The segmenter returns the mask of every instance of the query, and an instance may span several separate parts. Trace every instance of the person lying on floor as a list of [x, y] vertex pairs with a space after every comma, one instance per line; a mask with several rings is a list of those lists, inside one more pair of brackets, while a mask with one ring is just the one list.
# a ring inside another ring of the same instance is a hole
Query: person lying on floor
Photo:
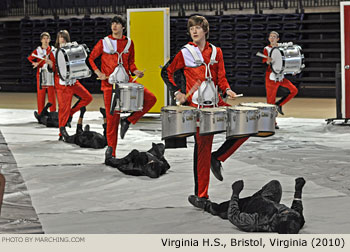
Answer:
[[295, 180], [295, 188], [294, 199], [290, 208], [280, 203], [282, 192], [282, 188], [280, 182], [276, 180], [272, 180], [252, 196], [244, 198], [239, 198], [239, 195], [243, 188], [244, 184], [242, 180], [237, 181], [232, 184], [232, 195], [231, 200], [218, 204], [211, 201], [205, 198], [199, 198], [194, 195], [189, 196], [189, 202], [193, 205], [221, 218], [229, 220], [233, 225], [246, 232], [274, 232], [292, 234], [296, 234], [304, 226], [305, 220], [303, 215], [302, 194], [302, 189], [305, 184], [304, 178], [300, 177]]
[[106, 136], [106, 113], [104, 108], [100, 108], [100, 111], [103, 116], [104, 120], [103, 127], [104, 130], [103, 135], [99, 133], [94, 131], [90, 131], [90, 126], [86, 125], [83, 131], [83, 118], [86, 111], [86, 107], [82, 107], [80, 110], [80, 115], [78, 121], [76, 132], [76, 134], [70, 136], [67, 132], [63, 126], [60, 130], [60, 131], [63, 137], [63, 141], [70, 143], [76, 144], [84, 148], [91, 148], [98, 149], [103, 148], [107, 145]]
[[165, 145], [162, 143], [156, 144], [152, 142], [152, 148], [146, 152], [140, 152], [135, 149], [131, 151], [128, 155], [120, 159], [116, 158], [112, 156], [113, 149], [110, 147], [107, 148], [105, 161], [107, 165], [111, 166], [117, 169], [123, 173], [128, 175], [139, 176], [147, 176], [151, 178], [157, 178], [166, 173], [170, 166], [165, 158], [164, 159]]
[[58, 112], [49, 112], [48, 110], [52, 105], [51, 103], [47, 103], [45, 107], [43, 109], [40, 114], [36, 111], [34, 111], [34, 114], [39, 124], [42, 124], [48, 127], [54, 127], [58, 128]]

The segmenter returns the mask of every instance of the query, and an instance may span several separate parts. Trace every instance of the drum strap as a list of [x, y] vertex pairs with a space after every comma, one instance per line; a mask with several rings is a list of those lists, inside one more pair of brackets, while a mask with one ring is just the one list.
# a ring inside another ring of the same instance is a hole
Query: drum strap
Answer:
[[[105, 38], [104, 36], [104, 40], [109, 50], [109, 54], [113, 54], [117, 53], [117, 44], [116, 42], [116, 47], [115, 49], [111, 41], [111, 40], [107, 35]], [[124, 49], [121, 54], [122, 54], [126, 53], [125, 54], [129, 52], [129, 49], [131, 45], [131, 39], [127, 37], [128, 42], [127, 43]]]

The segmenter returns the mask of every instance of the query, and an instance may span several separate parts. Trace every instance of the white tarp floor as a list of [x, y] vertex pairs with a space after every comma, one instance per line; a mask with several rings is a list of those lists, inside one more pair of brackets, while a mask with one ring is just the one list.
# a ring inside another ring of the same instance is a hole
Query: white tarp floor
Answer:
[[[168, 233], [242, 233], [228, 221], [211, 215], [195, 208], [188, 203], [187, 198], [194, 191], [193, 166], [193, 137], [188, 138], [188, 149], [167, 149], [165, 155], [172, 168], [166, 174], [157, 179], [124, 175], [116, 169], [103, 165], [105, 149], [85, 149], [58, 140], [58, 129], [45, 127], [36, 123], [32, 110], [20, 110], [0, 109], [0, 130], [17, 163], [18, 170], [23, 178], [36, 213], [45, 233], [79, 233], [83, 234], [96, 233], [135, 233], [139, 234]], [[303, 192], [304, 212], [306, 223], [300, 233], [350, 233], [350, 167], [350, 128], [346, 126], [327, 125], [323, 119], [277, 118], [280, 128], [274, 136], [266, 138], [251, 137], [241, 148], [224, 163], [223, 182], [217, 181], [212, 174], [209, 192], [211, 201], [219, 202], [230, 199], [232, 182], [242, 178], [246, 184], [240, 196], [248, 196], [261, 188], [264, 184], [273, 179], [280, 180], [283, 189], [282, 202], [290, 207], [293, 196], [295, 178], [301, 176], [308, 180]], [[161, 143], [161, 123], [158, 115], [149, 115], [136, 124], [131, 126], [124, 140], [118, 138], [117, 157], [122, 157], [135, 148], [141, 151], [146, 151], [151, 148], [151, 142]], [[99, 112], [89, 112], [85, 113], [84, 124], [90, 124], [92, 130], [102, 133], [102, 118]], [[224, 133], [214, 136], [213, 150], [216, 150], [225, 139]], [[5, 192], [4, 204], [14, 199], [18, 193]], [[68, 132], [73, 135], [76, 125], [77, 114]], [[2, 212], [2, 219], [9, 214], [5, 207]], [[16, 232], [21, 233], [21, 225]]]

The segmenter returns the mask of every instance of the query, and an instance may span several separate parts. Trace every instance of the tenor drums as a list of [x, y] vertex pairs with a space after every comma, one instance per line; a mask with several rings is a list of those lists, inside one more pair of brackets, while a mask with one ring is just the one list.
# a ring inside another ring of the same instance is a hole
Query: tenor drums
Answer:
[[227, 139], [232, 138], [239, 138], [258, 134], [259, 110], [258, 108], [239, 106], [234, 106], [232, 107], [228, 107], [227, 111], [228, 115], [227, 131], [226, 136]]
[[120, 83], [118, 85], [120, 92], [120, 96], [116, 104], [115, 110], [122, 112], [131, 112], [140, 111], [143, 109], [144, 93], [144, 89], [143, 85], [135, 83]]
[[304, 56], [301, 51], [301, 47], [298, 45], [290, 45], [292, 46], [280, 47], [275, 47], [271, 50], [270, 55], [272, 59], [271, 70], [276, 74], [296, 74], [301, 72], [302, 68], [304, 68], [303, 59], [304, 61]]
[[47, 69], [43, 68], [41, 68], [40, 71], [40, 84], [42, 88], [54, 87], [54, 74], [53, 72], [49, 72]]
[[277, 114], [276, 106], [271, 104], [263, 103], [240, 103], [241, 106], [258, 108], [259, 109], [259, 113], [258, 130], [258, 134], [255, 136], [265, 137], [273, 135], [275, 132], [275, 121]]
[[161, 111], [162, 129], [162, 140], [174, 137], [185, 137], [190, 136], [196, 134], [197, 111], [196, 108], [188, 106], [165, 106], [167, 107], [162, 107]]
[[226, 131], [227, 113], [227, 112], [226, 108], [203, 108], [199, 110], [199, 123], [200, 127], [199, 132], [200, 135], [214, 134], [224, 132]]
[[91, 76], [91, 71], [85, 62], [87, 57], [87, 53], [89, 50], [85, 44], [68, 43], [65, 47], [59, 48], [56, 54], [56, 62], [59, 76], [63, 81], [67, 81], [73, 79], [80, 79], [87, 78]]

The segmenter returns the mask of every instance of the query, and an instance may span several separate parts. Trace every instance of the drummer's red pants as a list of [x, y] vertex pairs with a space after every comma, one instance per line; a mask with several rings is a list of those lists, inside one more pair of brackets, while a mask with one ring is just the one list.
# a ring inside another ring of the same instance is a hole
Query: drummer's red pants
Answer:
[[[111, 116], [110, 111], [112, 93], [112, 89], [107, 89], [103, 90], [104, 94], [104, 100], [106, 112], [107, 122], [107, 129], [106, 133], [108, 146], [112, 147], [113, 151], [112, 155], [115, 157], [116, 148], [117, 144], [118, 136], [118, 129], [120, 117], [120, 112], [115, 111]], [[144, 86], [144, 94], [143, 109], [142, 111], [134, 112], [128, 117], [128, 121], [134, 124], [146, 113], [153, 107], [157, 100], [153, 93], [152, 93]]]
[[298, 90], [289, 80], [285, 78], [280, 82], [276, 82], [272, 80], [269, 79], [270, 74], [266, 72], [265, 82], [267, 101], [268, 104], [275, 104], [275, 102], [277, 91], [279, 87], [280, 86], [284, 87], [288, 89], [290, 93], [289, 94], [279, 105], [282, 106], [292, 99], [293, 97], [297, 95], [298, 91]]
[[56, 110], [56, 94], [54, 86], [40, 89], [40, 74], [38, 71], [37, 78], [37, 101], [38, 113], [40, 114], [45, 106], [46, 91], [48, 95], [48, 102], [49, 102], [53, 105], [49, 108], [50, 112], [55, 112]]
[[[208, 193], [210, 173], [211, 159], [212, 153], [211, 153], [213, 138], [214, 135], [199, 136], [199, 128], [197, 128], [197, 132], [195, 136], [194, 159], [194, 171], [195, 189], [195, 193], [198, 197], [202, 197], [209, 198]], [[222, 146], [215, 152], [213, 152], [213, 157], [220, 161], [224, 161], [236, 151], [249, 137], [243, 138], [226, 140]]]
[[[81, 107], [87, 106], [92, 100], [92, 96], [86, 88], [78, 81], [73, 85], [71, 86], [63, 86], [57, 89], [57, 95], [59, 107], [59, 128], [65, 126], [68, 120], [69, 116], [72, 116], [75, 112], [79, 111]], [[79, 103], [75, 107], [71, 109], [71, 104], [73, 95], [77, 95], [80, 99]]]

